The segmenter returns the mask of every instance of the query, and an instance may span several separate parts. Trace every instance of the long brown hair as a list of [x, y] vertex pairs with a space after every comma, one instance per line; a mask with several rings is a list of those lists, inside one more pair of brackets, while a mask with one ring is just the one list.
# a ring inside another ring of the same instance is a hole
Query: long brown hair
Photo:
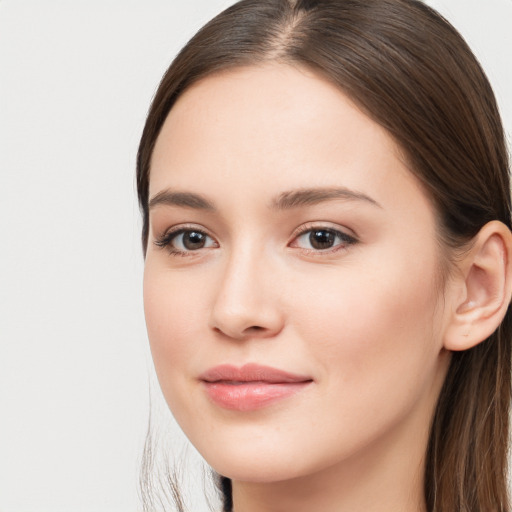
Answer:
[[[164, 76], [151, 106], [140, 144], [137, 163], [137, 184], [143, 223], [142, 242], [145, 251], [148, 240], [148, 190], [152, 150], [163, 123], [176, 100], [191, 84], [217, 71], [269, 61], [276, 61], [309, 67], [341, 89], [371, 118], [387, 130], [401, 148], [411, 170], [423, 184], [437, 209], [440, 242], [451, 249], [463, 246], [489, 221], [498, 219], [511, 228], [509, 166], [505, 138], [494, 95], [483, 70], [458, 32], [434, 10], [417, 0], [242, 0], [226, 10], [201, 29], [176, 58]], [[507, 486], [508, 418], [511, 395], [511, 353], [512, 323], [510, 310], [498, 330], [484, 342], [467, 351], [453, 353], [451, 364], [432, 422], [425, 467], [425, 498], [429, 512], [456, 512], [509, 511]], [[231, 487], [228, 479], [221, 479], [226, 511], [231, 510]]]

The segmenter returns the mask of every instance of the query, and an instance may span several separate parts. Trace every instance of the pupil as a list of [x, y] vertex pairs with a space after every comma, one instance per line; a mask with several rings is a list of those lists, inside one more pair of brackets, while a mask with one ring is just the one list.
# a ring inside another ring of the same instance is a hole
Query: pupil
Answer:
[[199, 232], [191, 231], [192, 232], [185, 233], [183, 239], [183, 244], [186, 249], [190, 250], [199, 249], [203, 247], [205, 243], [205, 238], [206, 238], [204, 234]]
[[309, 239], [312, 247], [316, 249], [325, 249], [330, 248], [333, 246], [335, 239], [335, 235], [333, 232], [324, 230], [317, 230], [311, 232]]

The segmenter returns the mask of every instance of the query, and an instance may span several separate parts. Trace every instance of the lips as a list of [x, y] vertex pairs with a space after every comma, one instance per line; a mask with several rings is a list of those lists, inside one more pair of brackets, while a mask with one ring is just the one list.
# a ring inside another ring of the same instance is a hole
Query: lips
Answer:
[[226, 409], [242, 411], [256, 410], [294, 395], [309, 386], [313, 381], [312, 377], [290, 373], [275, 368], [253, 364], [247, 364], [241, 367], [237, 367], [230, 365], [222, 365], [214, 367], [201, 374], [200, 379], [203, 383], [206, 393], [215, 404]]

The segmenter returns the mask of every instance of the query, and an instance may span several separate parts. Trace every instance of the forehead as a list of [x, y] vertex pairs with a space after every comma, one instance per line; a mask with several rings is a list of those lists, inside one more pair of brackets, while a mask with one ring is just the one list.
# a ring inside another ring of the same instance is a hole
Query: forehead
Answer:
[[253, 196], [258, 190], [304, 188], [315, 186], [343, 186], [363, 190], [369, 195], [380, 196], [399, 192], [400, 182], [418, 193], [418, 184], [401, 159], [399, 149], [385, 130], [362, 113], [339, 88], [307, 69], [275, 63], [226, 71], [205, 78], [186, 90], [168, 115], [155, 146], [151, 164], [150, 197], [168, 187], [180, 189], [194, 187], [203, 192], [221, 192], [224, 185], [245, 195], [249, 188]]

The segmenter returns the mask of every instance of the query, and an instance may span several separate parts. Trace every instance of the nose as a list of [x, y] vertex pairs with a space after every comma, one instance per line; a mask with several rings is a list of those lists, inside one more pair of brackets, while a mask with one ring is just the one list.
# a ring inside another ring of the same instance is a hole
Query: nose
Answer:
[[282, 329], [284, 325], [284, 319], [280, 305], [279, 290], [274, 280], [275, 275], [260, 254], [250, 254], [248, 250], [245, 254], [240, 253], [234, 254], [227, 260], [218, 277], [218, 284], [211, 309], [210, 326], [213, 330], [237, 341], [252, 338], [269, 338], [277, 335]]

